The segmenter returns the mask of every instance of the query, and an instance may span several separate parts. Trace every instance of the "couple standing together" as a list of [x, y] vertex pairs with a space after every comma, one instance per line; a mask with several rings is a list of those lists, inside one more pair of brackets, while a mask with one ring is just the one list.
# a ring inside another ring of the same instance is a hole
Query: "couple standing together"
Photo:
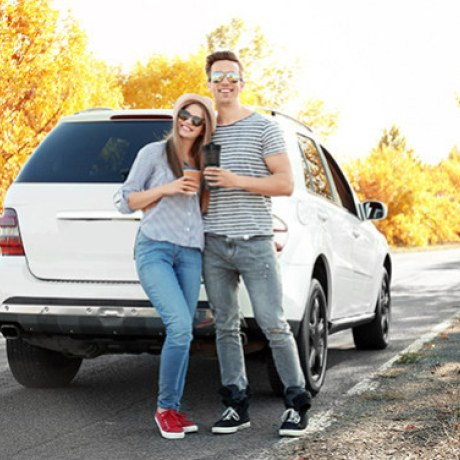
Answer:
[[[217, 105], [217, 121], [211, 99], [193, 94], [185, 94], [178, 99], [173, 109], [173, 131], [165, 141], [149, 144], [140, 150], [128, 176], [115, 201], [119, 211], [126, 213], [141, 209], [144, 213], [135, 245], [135, 261], [141, 285], [163, 320], [166, 330], [166, 338], [162, 349], [159, 376], [159, 393], [155, 418], [161, 434], [164, 438], [183, 438], [185, 434], [199, 430], [180, 409], [188, 363], [193, 324], [203, 271], [207, 294], [213, 312], [222, 386], [220, 392], [225, 409], [221, 419], [214, 424], [212, 432], [218, 434], [233, 433], [250, 426], [248, 410], [250, 395], [240, 334], [240, 319], [237, 293], [240, 275], [245, 282], [256, 320], [268, 340], [277, 370], [284, 385], [284, 402], [286, 407], [279, 432], [280, 436], [299, 436], [305, 433], [311, 400], [300, 364], [295, 340], [283, 314], [281, 281], [272, 236], [271, 196], [291, 195], [293, 188], [293, 177], [282, 134], [276, 124], [242, 106], [238, 97], [244, 86], [242, 64], [232, 51], [219, 51], [208, 56], [206, 62], [207, 83]], [[196, 184], [183, 173], [188, 169], [205, 169], [201, 147], [211, 141], [221, 146], [220, 167], [206, 168], [202, 173], [210, 185], [218, 186], [208, 191], [204, 187], [196, 194]]]

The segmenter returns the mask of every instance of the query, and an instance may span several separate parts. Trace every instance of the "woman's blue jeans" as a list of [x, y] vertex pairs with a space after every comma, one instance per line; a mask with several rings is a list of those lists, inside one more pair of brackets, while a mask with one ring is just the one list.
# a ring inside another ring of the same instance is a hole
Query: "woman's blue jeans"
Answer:
[[202, 262], [201, 250], [194, 248], [183, 247], [166, 242], [151, 240], [139, 231], [135, 247], [135, 258], [138, 275], [142, 286], [153, 305], [159, 313], [166, 328], [166, 338], [162, 348], [159, 377], [159, 395], [157, 404], [160, 408], [179, 410], [188, 366], [190, 344], [192, 340], [193, 320], [195, 315], [201, 282]]

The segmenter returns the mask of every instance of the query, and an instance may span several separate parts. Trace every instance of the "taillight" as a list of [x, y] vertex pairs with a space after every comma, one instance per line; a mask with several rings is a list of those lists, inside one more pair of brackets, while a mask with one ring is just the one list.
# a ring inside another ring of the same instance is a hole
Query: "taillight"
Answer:
[[273, 215], [273, 221], [274, 241], [277, 252], [280, 253], [283, 249], [287, 241], [288, 235], [288, 228], [284, 221], [277, 217], [278, 216]]
[[0, 216], [0, 255], [4, 256], [25, 255], [19, 230], [19, 226], [16, 212], [12, 209], [5, 209], [3, 215]]

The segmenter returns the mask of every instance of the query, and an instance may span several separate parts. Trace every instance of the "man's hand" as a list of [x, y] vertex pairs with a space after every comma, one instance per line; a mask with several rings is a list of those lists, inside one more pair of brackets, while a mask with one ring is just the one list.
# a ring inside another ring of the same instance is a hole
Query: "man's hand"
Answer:
[[271, 174], [267, 176], [258, 177], [239, 175], [223, 168], [209, 167], [205, 169], [204, 175], [210, 186], [220, 186], [226, 188], [237, 188], [265, 196], [289, 196], [293, 193], [294, 187], [294, 183], [293, 174], [287, 154], [283, 152], [278, 154], [273, 154], [265, 158], [264, 160]]
[[207, 167], [204, 171], [204, 175], [209, 185], [214, 186], [219, 186], [227, 188], [239, 188], [239, 180], [240, 176], [230, 171], [223, 168], [213, 167]]

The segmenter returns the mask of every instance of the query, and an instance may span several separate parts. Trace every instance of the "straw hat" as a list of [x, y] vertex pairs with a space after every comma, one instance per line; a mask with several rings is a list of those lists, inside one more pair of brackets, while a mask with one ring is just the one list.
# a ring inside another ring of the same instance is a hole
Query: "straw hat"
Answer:
[[173, 112], [173, 118], [176, 119], [177, 114], [180, 108], [193, 103], [201, 103], [205, 107], [209, 114], [211, 120], [212, 126], [212, 133], [214, 133], [216, 126], [216, 116], [212, 99], [208, 97], [206, 97], [191, 93], [183, 95], [179, 97], [174, 105]]

